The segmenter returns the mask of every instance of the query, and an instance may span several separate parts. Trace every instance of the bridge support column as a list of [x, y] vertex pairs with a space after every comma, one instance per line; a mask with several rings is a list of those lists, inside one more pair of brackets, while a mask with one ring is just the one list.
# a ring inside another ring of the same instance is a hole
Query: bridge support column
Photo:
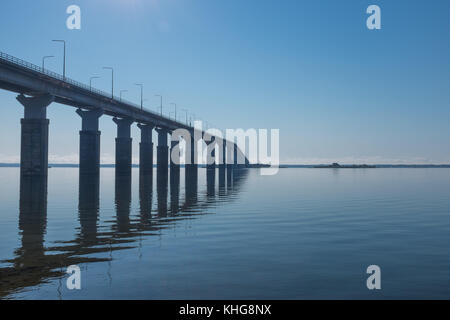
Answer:
[[103, 111], [101, 110], [84, 111], [80, 109], [77, 109], [77, 113], [82, 119], [82, 129], [80, 132], [80, 143], [79, 166], [80, 174], [89, 174], [98, 175], [100, 171], [100, 137], [101, 133], [99, 130], [99, 118], [103, 115]]
[[113, 118], [113, 120], [117, 125], [116, 151], [115, 153], [116, 161], [116, 166], [115, 170], [117, 175], [131, 175], [132, 157], [132, 146], [131, 129], [131, 125], [133, 121], [129, 119], [123, 119]]
[[[196, 136], [194, 131], [190, 131], [190, 137], [186, 137], [185, 142], [186, 140], [186, 156], [185, 177], [186, 189], [189, 185], [189, 190], [195, 190], [195, 194], [197, 192], [198, 182], [198, 152], [197, 147], [198, 149], [198, 143], [201, 139], [201, 136]], [[185, 191], [188, 197], [188, 190]]]
[[210, 170], [214, 170], [216, 166], [216, 162], [215, 151], [216, 144], [215, 137], [211, 137], [210, 140], [211, 141], [205, 141], [207, 145], [207, 169]]
[[21, 167], [20, 171], [22, 176], [47, 176], [48, 172], [48, 135], [49, 121], [46, 117], [46, 109], [49, 104], [53, 102], [53, 96], [48, 95], [44, 95], [36, 97], [26, 97], [22, 94], [17, 97], [17, 99], [24, 107], [24, 118], [21, 119]]
[[185, 177], [185, 190], [186, 206], [194, 205], [197, 201], [198, 193], [198, 168], [197, 155], [195, 146], [197, 141], [194, 137], [193, 132], [191, 132], [191, 136], [186, 138], [186, 154]]
[[186, 137], [185, 142], [186, 140], [186, 167], [190, 170], [197, 170], [198, 166], [198, 160], [197, 145], [199, 140], [195, 137], [193, 132], [190, 132], [190, 137]]
[[226, 160], [226, 166], [228, 171], [230, 171], [233, 169], [234, 163], [234, 143], [230, 142], [228, 142], [224, 145], [226, 145], [226, 156], [225, 154]]
[[180, 157], [179, 141], [177, 140], [171, 140], [170, 162], [170, 169], [173, 170], [179, 171], [180, 169]]
[[169, 155], [168, 144], [168, 140], [167, 133], [168, 135], [168, 130], [164, 128], [159, 128], [155, 130], [158, 132], [157, 160], [157, 168], [158, 172], [163, 173], [168, 173], [168, 159]]
[[140, 170], [140, 175], [152, 175], [153, 171], [153, 148], [152, 135], [152, 131], [154, 127], [153, 125], [145, 124], [137, 124], [141, 131], [140, 154], [140, 162], [139, 166]]

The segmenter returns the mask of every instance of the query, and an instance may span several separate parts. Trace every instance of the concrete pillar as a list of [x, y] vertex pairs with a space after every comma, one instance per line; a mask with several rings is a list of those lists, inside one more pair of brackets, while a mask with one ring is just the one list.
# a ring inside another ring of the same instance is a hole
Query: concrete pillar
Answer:
[[211, 137], [210, 140], [211, 141], [205, 141], [207, 145], [207, 169], [212, 170], [214, 170], [216, 166], [215, 160], [216, 162], [215, 153], [215, 148], [216, 144], [215, 137]]
[[194, 135], [194, 131], [190, 131], [190, 137], [186, 139], [186, 151], [188, 159], [186, 159], [187, 164], [185, 166], [185, 179], [186, 197], [186, 201], [187, 205], [194, 203], [196, 203], [197, 199], [198, 181], [198, 155], [196, 146], [197, 146], [199, 139]]
[[190, 172], [196, 172], [198, 167], [198, 156], [196, 148], [198, 141], [194, 136], [194, 132], [190, 132], [190, 138], [186, 138], [186, 152], [187, 156], [186, 163], [186, 170]]
[[165, 172], [167, 175], [168, 169], [168, 156], [169, 158], [168, 142], [167, 138], [168, 130], [164, 128], [157, 128], [156, 130], [158, 133], [157, 159], [157, 168], [159, 172]]
[[123, 119], [113, 118], [113, 120], [117, 125], [116, 151], [116, 174], [121, 175], [131, 175], [132, 157], [132, 147], [131, 128], [131, 124], [134, 122], [130, 119]]
[[170, 157], [170, 193], [171, 201], [170, 199], [171, 204], [170, 206], [171, 210], [171, 214], [174, 215], [179, 211], [179, 199], [180, 177], [180, 156], [181, 158], [179, 147], [179, 140], [175, 140], [172, 134]]
[[179, 146], [179, 141], [175, 140], [171, 140], [171, 144], [170, 157], [170, 169], [179, 171], [180, 169], [180, 158], [181, 158]]
[[185, 173], [185, 203], [186, 207], [190, 207], [195, 205], [197, 203], [198, 181], [198, 174], [197, 167], [193, 165], [188, 165], [190, 166], [186, 166]]
[[100, 171], [100, 137], [101, 133], [99, 130], [99, 118], [103, 115], [103, 111], [99, 109], [98, 110], [84, 111], [77, 108], [76, 112], [82, 119], [82, 130], [80, 131], [79, 166], [80, 174], [92, 174], [97, 175]]
[[47, 176], [48, 170], [48, 135], [49, 121], [46, 117], [46, 108], [54, 100], [53, 96], [48, 95], [44, 95], [36, 97], [27, 97], [22, 94], [17, 97], [17, 99], [24, 107], [24, 118], [21, 119], [21, 176]]
[[153, 152], [152, 131], [155, 126], [148, 124], [138, 124], [138, 126], [141, 130], [140, 154], [140, 161], [139, 165], [140, 171], [140, 175], [151, 175], [153, 172]]

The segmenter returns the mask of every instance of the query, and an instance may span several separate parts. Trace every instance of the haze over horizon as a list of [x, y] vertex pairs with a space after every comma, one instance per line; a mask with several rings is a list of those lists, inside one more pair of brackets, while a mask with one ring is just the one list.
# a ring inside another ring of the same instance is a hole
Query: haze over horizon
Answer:
[[[110, 74], [101, 67], [112, 66], [115, 70], [115, 91], [126, 89], [123, 97], [138, 104], [140, 93], [137, 82], [144, 83], [145, 107], [155, 111], [159, 106], [158, 94], [164, 95], [164, 114], [174, 111], [171, 102], [177, 103], [180, 116], [184, 107], [216, 128], [233, 128], [280, 129], [280, 164], [366, 163], [371, 164], [450, 164], [449, 136], [450, 100], [450, 43], [445, 40], [450, 29], [450, 2], [363, 0], [356, 2], [318, 1], [263, 1], [143, 0], [83, 0], [34, 2], [18, 0], [2, 4], [0, 24], [1, 51], [40, 66], [43, 55], [52, 55], [56, 58], [46, 60], [46, 68], [62, 74], [62, 46], [50, 40], [64, 38], [67, 42], [67, 76], [88, 85], [90, 76], [101, 76], [92, 83], [98, 89], [110, 92]], [[48, 109], [47, 116], [50, 120], [49, 163], [78, 163], [79, 133], [81, 120], [72, 108], [53, 103]], [[16, 94], [1, 90], [0, 95], [0, 163], [20, 163], [20, 120], [23, 116], [23, 107], [15, 100]], [[114, 163], [114, 143], [116, 127], [108, 115], [100, 118], [101, 142], [101, 161], [105, 164]], [[382, 12], [382, 30], [371, 31], [366, 28], [366, 8], [371, 4], [380, 5]], [[66, 8], [73, 3], [81, 7], [82, 13], [82, 30], [66, 29]], [[133, 124], [133, 162], [138, 164], [140, 135], [138, 128]]]

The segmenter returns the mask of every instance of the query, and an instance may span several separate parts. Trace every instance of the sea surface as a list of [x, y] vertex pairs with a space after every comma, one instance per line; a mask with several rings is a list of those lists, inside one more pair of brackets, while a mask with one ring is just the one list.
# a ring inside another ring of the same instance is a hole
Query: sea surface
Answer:
[[[9, 299], [450, 299], [450, 168], [315, 169], [311, 168], [283, 168], [275, 176], [261, 176], [258, 168], [230, 171], [198, 169], [198, 177], [186, 177], [183, 167], [179, 174], [139, 176], [139, 169], [133, 168], [132, 177], [115, 177], [114, 168], [102, 168], [100, 178], [79, 176], [78, 168], [50, 168], [47, 183], [41, 179], [20, 179], [20, 168], [0, 168], [0, 298]], [[381, 268], [381, 290], [367, 290], [367, 268], [372, 264]], [[68, 290], [66, 283], [69, 276], [66, 272], [69, 265], [78, 265], [81, 270], [81, 290]]]

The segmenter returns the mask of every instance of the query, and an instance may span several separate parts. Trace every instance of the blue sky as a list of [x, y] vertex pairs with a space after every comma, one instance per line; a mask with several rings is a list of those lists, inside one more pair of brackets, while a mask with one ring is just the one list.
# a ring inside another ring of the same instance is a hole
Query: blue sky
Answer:
[[[165, 112], [172, 110], [171, 101], [189, 110], [218, 128], [280, 128], [280, 156], [283, 163], [365, 162], [370, 163], [450, 163], [450, 84], [449, 1], [311, 0], [214, 0], [72, 0], [16, 1], [2, 1], [0, 8], [0, 27], [1, 51], [40, 65], [42, 56], [51, 54], [57, 57], [46, 62], [48, 69], [62, 73], [62, 47], [51, 39], [67, 39], [67, 77], [86, 83], [92, 75], [102, 76], [93, 83], [99, 89], [110, 91], [110, 78], [103, 66], [114, 66], [116, 74], [116, 92], [121, 89], [130, 90], [123, 95], [129, 100], [139, 103], [139, 88], [132, 84], [139, 82], [144, 83], [145, 107], [155, 110], [160, 103], [155, 94], [164, 94]], [[79, 131], [82, 123], [73, 108], [52, 103], [48, 110], [50, 122], [50, 162], [77, 162]], [[20, 150], [20, 119], [24, 112], [12, 93], [0, 90], [0, 146], [0, 162], [18, 162]], [[115, 127], [110, 117], [104, 116], [100, 122], [102, 133], [102, 162], [113, 163]], [[366, 8], [372, 4], [380, 5], [382, 12], [382, 30], [371, 31], [366, 28]], [[82, 30], [66, 29], [66, 8], [72, 4], [80, 5], [82, 14]], [[133, 126], [133, 158], [138, 159], [139, 130]]]

